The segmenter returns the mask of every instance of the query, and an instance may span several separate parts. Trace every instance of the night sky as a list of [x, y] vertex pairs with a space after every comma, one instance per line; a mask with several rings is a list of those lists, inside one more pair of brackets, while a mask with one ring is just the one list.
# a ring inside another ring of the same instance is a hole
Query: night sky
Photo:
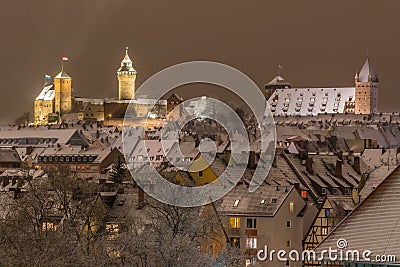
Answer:
[[[1, 79], [0, 122], [11, 122], [18, 116], [28, 111], [33, 114], [33, 100], [40, 92], [45, 73], [54, 76], [60, 69], [62, 55], [69, 56], [70, 60], [64, 68], [73, 77], [73, 86], [78, 96], [95, 97], [117, 97], [116, 71], [124, 54], [124, 46], [129, 45], [131, 58], [138, 73], [137, 85], [158, 71], [173, 64], [194, 60], [208, 60], [221, 62], [237, 68], [247, 74], [261, 87], [276, 75], [279, 63], [284, 67], [282, 75], [296, 87], [354, 86], [354, 73], [359, 70], [368, 52], [375, 71], [381, 79], [379, 105], [379, 112], [400, 111], [399, 99], [400, 93], [399, 79], [400, 49], [400, 1], [354, 1], [249, 1], [217, 0], [193, 1], [75, 0], [3, 1], [0, 10], [0, 24], [1, 40], [0, 61]], [[184, 96], [212, 94], [210, 88], [195, 86], [180, 91]]]

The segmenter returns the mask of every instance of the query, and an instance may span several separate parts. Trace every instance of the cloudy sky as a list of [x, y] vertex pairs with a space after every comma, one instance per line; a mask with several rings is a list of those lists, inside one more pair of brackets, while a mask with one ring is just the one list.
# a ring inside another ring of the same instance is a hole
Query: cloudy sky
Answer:
[[[400, 18], [398, 14], [400, 2], [395, 0], [309, 1], [261, 1], [210, 0], [196, 1], [76, 0], [58, 0], [20, 1], [3, 1], [0, 11], [0, 25], [1, 39], [0, 62], [1, 77], [0, 120], [9, 122], [26, 111], [33, 112], [33, 101], [40, 91], [45, 73], [54, 76], [60, 69], [62, 55], [69, 56], [70, 60], [64, 69], [73, 77], [73, 86], [78, 96], [95, 97], [117, 97], [116, 71], [123, 56], [126, 44], [130, 47], [130, 54], [138, 73], [138, 84], [165, 67], [178, 63], [194, 60], [208, 60], [221, 62], [237, 68], [247, 74], [261, 87], [275, 76], [279, 62], [283, 67], [283, 76], [295, 86], [302, 87], [353, 86], [355, 72], [359, 70], [368, 53], [381, 80], [379, 110], [383, 112], [400, 111], [398, 100], [400, 93], [399, 79], [400, 45]], [[211, 94], [211, 90], [197, 86], [186, 88], [185, 95]]]

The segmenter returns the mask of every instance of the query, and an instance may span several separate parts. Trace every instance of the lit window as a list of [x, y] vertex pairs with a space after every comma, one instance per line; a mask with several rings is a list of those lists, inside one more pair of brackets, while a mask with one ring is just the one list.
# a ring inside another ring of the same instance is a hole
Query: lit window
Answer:
[[287, 240], [289, 241], [286, 241], [286, 247], [289, 248], [292, 246], [291, 240]]
[[233, 207], [237, 207], [239, 204], [240, 200], [238, 198], [236, 201], [235, 199], [235, 203], [234, 201]]
[[303, 190], [301, 192], [301, 197], [303, 198], [307, 198], [307, 191]]
[[260, 204], [265, 204], [265, 199], [262, 199], [260, 202]]
[[295, 212], [295, 204], [293, 201], [289, 203], [289, 212], [290, 214], [294, 214]]
[[257, 247], [257, 238], [253, 237], [249, 237], [251, 238], [246, 238], [246, 247], [252, 249], [256, 249]]
[[257, 258], [252, 258], [254, 259], [246, 259], [245, 264], [246, 267], [256, 266], [257, 262]]
[[321, 229], [321, 233], [324, 237], [325, 236], [328, 234], [328, 228], [326, 227], [322, 227]]
[[42, 231], [46, 232], [47, 231], [57, 231], [58, 227], [57, 225], [56, 225], [52, 222], [43, 222], [42, 225]]
[[236, 229], [240, 228], [240, 217], [231, 217], [230, 220], [230, 224], [231, 228]]
[[119, 227], [117, 223], [110, 223], [106, 224], [106, 230], [111, 233], [118, 233], [119, 231]]

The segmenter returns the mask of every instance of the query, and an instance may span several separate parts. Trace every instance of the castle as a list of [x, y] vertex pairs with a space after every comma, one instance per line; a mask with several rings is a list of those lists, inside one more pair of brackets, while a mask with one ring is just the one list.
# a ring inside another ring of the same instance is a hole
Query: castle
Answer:
[[[135, 84], [137, 72], [133, 67], [133, 63], [128, 54], [128, 47], [126, 47], [125, 55], [117, 72], [118, 84], [118, 99], [109, 98], [105, 99], [85, 98], [76, 96], [72, 86], [72, 78], [65, 72], [64, 68], [55, 76], [52, 83], [45, 83], [40, 93], [34, 102], [34, 124], [41, 124], [58, 123], [64, 121], [103, 121], [113, 124], [121, 125], [127, 108], [129, 104], [133, 105], [138, 119], [147, 118], [153, 107], [157, 107], [157, 114], [150, 116], [155, 119], [165, 118], [168, 109], [167, 105], [176, 106], [173, 94], [169, 100], [161, 100], [149, 99], [145, 96], [135, 96]], [[358, 114], [373, 114], [378, 112], [378, 93], [379, 79], [372, 69], [369, 57], [367, 57], [360, 71], [354, 76], [355, 87], [339, 87], [323, 88], [319, 87], [309, 88], [293, 88], [281, 75], [277, 76], [265, 86], [266, 96], [274, 116], [315, 116], [319, 114], [349, 113]]]
[[277, 76], [265, 86], [266, 93], [272, 113], [276, 116], [315, 116], [319, 114], [347, 113], [362, 114], [373, 114], [378, 112], [378, 91], [379, 81], [378, 76], [373, 72], [369, 57], [367, 57], [359, 73], [355, 74], [354, 87], [341, 87], [323, 88], [319, 87], [309, 88], [295, 88], [280, 75]]
[[117, 72], [118, 84], [118, 99], [107, 98], [107, 99], [84, 98], [76, 96], [72, 86], [72, 79], [65, 71], [63, 66], [59, 73], [54, 77], [53, 82], [47, 82], [34, 102], [34, 124], [41, 124], [58, 123], [64, 121], [69, 117], [73, 117], [73, 120], [78, 121], [88, 120], [99, 121], [109, 120], [120, 124], [123, 119], [126, 110], [129, 104], [135, 105], [136, 116], [139, 118], [146, 118], [151, 108], [155, 105], [162, 106], [158, 115], [161, 117], [165, 116], [166, 108], [166, 100], [157, 100], [149, 99], [145, 96], [137, 96], [135, 99], [135, 84], [137, 72], [133, 67], [133, 63], [128, 54], [128, 46], [125, 50], [125, 55]]

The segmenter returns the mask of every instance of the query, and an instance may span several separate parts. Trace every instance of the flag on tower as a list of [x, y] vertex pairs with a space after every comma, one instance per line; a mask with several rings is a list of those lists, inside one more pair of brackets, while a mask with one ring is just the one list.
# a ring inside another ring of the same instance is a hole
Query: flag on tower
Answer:
[[47, 81], [51, 80], [51, 76], [46, 74], [45, 75], [45, 81]]
[[69, 59], [67, 56], [63, 56], [62, 59], [62, 61], [68, 61]]

